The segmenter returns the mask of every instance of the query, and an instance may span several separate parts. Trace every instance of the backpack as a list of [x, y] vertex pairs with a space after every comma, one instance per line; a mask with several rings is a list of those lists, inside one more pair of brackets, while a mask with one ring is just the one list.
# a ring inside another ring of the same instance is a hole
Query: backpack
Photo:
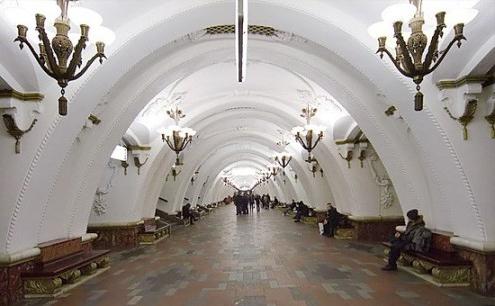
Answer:
[[430, 250], [432, 237], [432, 231], [424, 227], [420, 227], [417, 231], [414, 236], [413, 241], [414, 247], [414, 251], [423, 252], [421, 253], [426, 253]]

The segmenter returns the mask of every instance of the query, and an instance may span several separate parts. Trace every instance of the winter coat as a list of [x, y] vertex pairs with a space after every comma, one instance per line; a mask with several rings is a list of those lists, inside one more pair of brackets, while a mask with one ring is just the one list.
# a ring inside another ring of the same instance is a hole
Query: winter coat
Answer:
[[405, 247], [406, 250], [408, 250], [425, 253], [429, 251], [431, 243], [432, 232], [426, 228], [422, 216], [419, 216], [417, 220], [408, 222], [405, 232], [401, 235], [400, 239], [408, 242]]

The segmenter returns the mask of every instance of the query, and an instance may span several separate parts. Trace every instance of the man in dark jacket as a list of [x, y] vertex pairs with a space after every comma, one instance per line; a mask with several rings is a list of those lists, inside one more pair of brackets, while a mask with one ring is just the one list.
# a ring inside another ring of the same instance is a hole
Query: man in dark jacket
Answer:
[[327, 211], [327, 215], [323, 226], [324, 230], [323, 235], [327, 236], [328, 237], [334, 237], [335, 233], [338, 223], [339, 214], [335, 207], [333, 207], [330, 203], [329, 205], [329, 210]]
[[397, 271], [397, 261], [400, 256], [402, 250], [410, 250], [418, 252], [428, 252], [429, 250], [431, 239], [431, 231], [425, 228], [425, 223], [421, 215], [419, 215], [417, 209], [414, 209], [407, 212], [407, 218], [409, 219], [405, 231], [402, 233], [397, 232], [394, 239], [390, 242], [392, 243], [390, 251], [387, 265], [381, 269], [385, 271]]
[[304, 217], [308, 216], [309, 212], [309, 207], [306, 205], [301, 201], [302, 202], [299, 202], [296, 208], [296, 216], [294, 217], [295, 221], [293, 222], [300, 222], [302, 217]]

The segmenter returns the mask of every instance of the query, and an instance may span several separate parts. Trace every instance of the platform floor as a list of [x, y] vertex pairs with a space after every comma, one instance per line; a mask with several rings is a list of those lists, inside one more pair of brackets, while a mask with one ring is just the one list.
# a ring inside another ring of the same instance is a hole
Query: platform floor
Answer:
[[152, 246], [145, 246], [132, 250], [113, 254], [110, 270], [53, 300], [27, 300], [24, 305], [103, 306], [121, 305], [212, 306], [270, 306], [389, 305], [449, 305], [495, 305], [495, 300], [479, 296], [464, 288], [438, 288], [406, 272], [383, 272], [379, 269], [384, 263], [381, 257], [381, 247], [376, 245], [331, 239], [319, 235], [315, 227], [293, 222], [289, 217], [285, 217], [277, 210], [263, 211], [259, 214], [244, 216], [235, 216], [233, 205], [218, 209], [194, 225], [172, 233], [172, 237]]

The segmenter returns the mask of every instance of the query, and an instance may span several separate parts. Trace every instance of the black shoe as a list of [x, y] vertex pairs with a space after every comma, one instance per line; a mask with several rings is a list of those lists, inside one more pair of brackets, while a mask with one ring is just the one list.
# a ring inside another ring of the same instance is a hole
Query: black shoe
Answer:
[[382, 267], [382, 269], [380, 270], [387, 271], [397, 271], [397, 266], [393, 266], [388, 264], [386, 266]]

